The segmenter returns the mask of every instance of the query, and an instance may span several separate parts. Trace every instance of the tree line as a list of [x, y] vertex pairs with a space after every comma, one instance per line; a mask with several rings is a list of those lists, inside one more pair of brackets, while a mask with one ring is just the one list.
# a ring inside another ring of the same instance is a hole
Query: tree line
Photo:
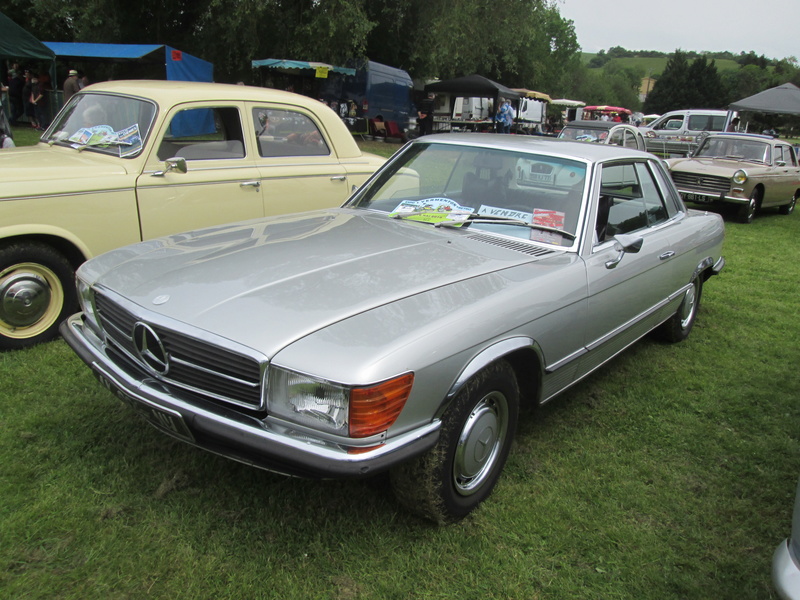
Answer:
[[[216, 82], [260, 83], [250, 64], [253, 59], [275, 58], [318, 61], [341, 65], [354, 58], [365, 58], [407, 70], [415, 80], [444, 79], [477, 73], [512, 87], [522, 87], [590, 103], [620, 105], [636, 110], [643, 108], [639, 94], [644, 71], [622, 66], [614, 58], [662, 54], [648, 51], [630, 51], [618, 46], [600, 52], [590, 64], [583, 64], [573, 22], [560, 16], [557, 3], [550, 0], [505, 0], [501, 9], [491, 0], [151, 0], [95, 0], [85, 3], [72, 3], [61, 0], [5, 0], [3, 12], [42, 41], [144, 44], [168, 44], [214, 64]], [[652, 112], [689, 107], [718, 107], [784, 81], [800, 81], [796, 59], [776, 61], [750, 54], [677, 52], [671, 55], [667, 67], [657, 80], [643, 107]], [[731, 57], [741, 64], [737, 72], [718, 74], [713, 60]], [[113, 78], [115, 67], [93, 64], [95, 79]]]

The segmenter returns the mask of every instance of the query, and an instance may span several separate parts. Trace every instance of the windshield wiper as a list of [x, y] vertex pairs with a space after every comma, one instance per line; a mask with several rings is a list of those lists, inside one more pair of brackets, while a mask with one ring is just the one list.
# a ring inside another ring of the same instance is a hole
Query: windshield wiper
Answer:
[[119, 140], [99, 140], [101, 141], [89, 143], [78, 146], [77, 150], [80, 152], [89, 147], [95, 147], [118, 146], [130, 146], [134, 144], [131, 142]]
[[573, 240], [576, 239], [576, 235], [567, 231], [553, 227], [532, 223], [518, 219], [512, 219], [488, 215], [473, 214], [463, 221], [444, 221], [433, 224], [436, 227], [458, 227], [465, 224], [474, 223], [486, 223], [519, 226], [526, 227], [532, 229], [556, 233], [564, 235]]

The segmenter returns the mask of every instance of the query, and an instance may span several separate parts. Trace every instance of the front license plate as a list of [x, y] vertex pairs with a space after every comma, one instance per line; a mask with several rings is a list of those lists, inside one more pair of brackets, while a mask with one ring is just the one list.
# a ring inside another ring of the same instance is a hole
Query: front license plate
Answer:
[[152, 425], [166, 433], [188, 442], [194, 442], [194, 437], [185, 422], [181, 414], [173, 410], [148, 404], [136, 399], [120, 389], [101, 373], [94, 372], [100, 383]]
[[685, 201], [693, 202], [698, 203], [709, 203], [713, 202], [713, 199], [707, 196], [696, 194], [687, 193], [683, 195]]

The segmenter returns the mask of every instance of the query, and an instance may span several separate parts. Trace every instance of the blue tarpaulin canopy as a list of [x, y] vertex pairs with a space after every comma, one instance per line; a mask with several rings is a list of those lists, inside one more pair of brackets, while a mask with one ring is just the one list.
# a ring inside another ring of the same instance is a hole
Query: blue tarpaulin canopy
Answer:
[[356, 73], [355, 69], [335, 66], [326, 63], [318, 62], [276, 59], [268, 58], [270, 59], [252, 60], [252, 68], [265, 67], [281, 70], [302, 69], [316, 71], [321, 68], [333, 72], [352, 76]]
[[59, 59], [69, 58], [88, 61], [98, 60], [102, 61], [121, 62], [133, 61], [140, 62], [166, 64], [166, 80], [213, 82], [213, 64], [176, 49], [163, 45], [135, 44], [70, 43], [62, 42], [43, 42]]

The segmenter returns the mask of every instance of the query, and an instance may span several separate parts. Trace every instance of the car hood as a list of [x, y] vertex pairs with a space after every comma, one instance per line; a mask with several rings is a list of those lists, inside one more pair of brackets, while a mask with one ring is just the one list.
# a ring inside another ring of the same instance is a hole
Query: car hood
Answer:
[[[20, 189], [24, 190], [24, 195], [49, 192], [50, 182], [54, 184], [59, 192], [64, 192], [67, 186], [73, 191], [95, 188], [108, 177], [128, 174], [128, 161], [112, 156], [104, 156], [90, 150], [84, 151], [62, 147], [49, 147], [43, 144], [35, 146], [11, 149], [0, 152], [0, 172], [2, 172], [2, 186], [0, 186], [0, 197], [17, 196]], [[82, 180], [80, 190], [64, 183], [71, 180]]]
[[763, 165], [749, 164], [744, 164], [740, 161], [736, 160], [720, 158], [677, 158], [667, 160], [670, 169], [701, 174], [718, 175], [730, 175], [737, 170], [756, 167], [763, 167]]
[[[428, 224], [396, 220], [362, 210], [333, 209], [247, 222], [164, 238], [115, 250], [85, 263], [80, 272], [83, 280], [100, 284], [149, 310], [258, 349], [269, 356], [294, 341], [327, 326], [390, 303], [459, 282], [479, 280], [482, 276], [543, 258], [476, 240], [466, 232], [434, 228]], [[565, 252], [539, 249], [544, 256], [560, 256]]]

